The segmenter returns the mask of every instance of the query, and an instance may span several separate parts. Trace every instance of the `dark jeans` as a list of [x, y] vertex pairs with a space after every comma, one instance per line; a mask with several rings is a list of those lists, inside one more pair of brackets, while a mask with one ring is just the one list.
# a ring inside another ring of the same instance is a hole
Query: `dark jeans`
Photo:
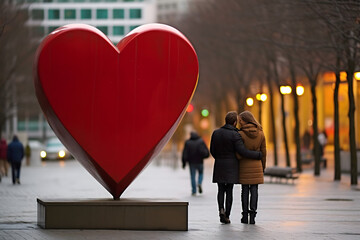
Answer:
[[200, 164], [196, 164], [192, 163], [193, 164], [189, 164], [190, 168], [191, 183], [192, 189], [192, 193], [196, 193], [196, 186], [197, 186], [195, 178], [196, 178], [196, 170], [198, 173], [198, 185], [201, 185], [203, 180], [203, 164], [199, 163]]
[[[224, 200], [225, 202], [225, 213], [228, 218], [230, 215], [233, 199], [233, 188], [234, 184], [220, 183], [218, 183], [218, 193], [217, 198], [219, 210], [224, 209]], [[226, 202], [225, 199], [225, 193], [226, 195]]]
[[251, 185], [247, 185], [243, 184], [241, 193], [242, 207], [243, 213], [248, 213], [249, 211], [249, 191], [250, 193], [250, 210], [254, 212], [256, 212], [257, 208], [258, 196], [258, 184]]
[[18, 178], [19, 180], [20, 178], [20, 174], [21, 162], [13, 162], [11, 163], [12, 173], [12, 180], [14, 184]]

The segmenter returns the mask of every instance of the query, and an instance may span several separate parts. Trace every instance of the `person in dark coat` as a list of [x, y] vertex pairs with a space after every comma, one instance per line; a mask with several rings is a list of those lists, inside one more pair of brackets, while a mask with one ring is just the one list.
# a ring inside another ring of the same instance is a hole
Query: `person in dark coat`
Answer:
[[[204, 167], [203, 163], [203, 159], [209, 157], [209, 151], [205, 143], [201, 137], [195, 132], [191, 132], [190, 137], [185, 143], [183, 151], [182, 157], [183, 169], [188, 161], [189, 164], [192, 190], [192, 195], [196, 195], [196, 186], [198, 186], [199, 192], [201, 195], [202, 191], [203, 171]], [[197, 184], [195, 178], [196, 172], [198, 172], [198, 179]]]
[[16, 183], [20, 184], [20, 176], [21, 162], [24, 156], [24, 149], [23, 145], [19, 140], [16, 134], [13, 138], [12, 142], [8, 145], [7, 154], [7, 158], [10, 164], [11, 164], [12, 172], [12, 178], [13, 184], [17, 184]]
[[[214, 131], [211, 138], [210, 151], [215, 160], [213, 175], [213, 183], [217, 183], [218, 187], [218, 191], [217, 198], [219, 211], [220, 221], [221, 222], [226, 224], [230, 222], [229, 218], [231, 210], [233, 198], [233, 185], [239, 183], [239, 161], [236, 156], [236, 152], [245, 158], [258, 160], [262, 159], [262, 153], [259, 151], [251, 151], [245, 148], [243, 141], [236, 127], [238, 120], [237, 112], [233, 111], [226, 114], [225, 120], [226, 124], [220, 128]], [[225, 194], [226, 196], [226, 207], [224, 207]]]

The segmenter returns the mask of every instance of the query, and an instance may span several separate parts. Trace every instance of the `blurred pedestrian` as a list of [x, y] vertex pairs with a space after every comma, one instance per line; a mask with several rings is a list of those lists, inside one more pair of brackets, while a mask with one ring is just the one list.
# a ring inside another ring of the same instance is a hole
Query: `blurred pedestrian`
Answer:
[[12, 142], [8, 145], [7, 154], [7, 158], [10, 164], [11, 164], [12, 172], [12, 180], [13, 184], [20, 184], [20, 176], [21, 162], [24, 156], [24, 149], [23, 145], [19, 140], [16, 134], [13, 138]]
[[27, 143], [25, 147], [25, 153], [26, 161], [26, 165], [28, 166], [30, 165], [31, 149], [29, 143]]
[[302, 138], [302, 147], [303, 149], [308, 151], [309, 149], [310, 151], [311, 143], [311, 135], [309, 131], [307, 130], [306, 130], [303, 135]]
[[[200, 194], [202, 193], [202, 186], [204, 166], [203, 162], [204, 158], [209, 157], [209, 151], [205, 143], [201, 137], [195, 132], [190, 132], [190, 138], [185, 143], [182, 155], [182, 167], [185, 168], [187, 162], [189, 163], [190, 175], [191, 179], [192, 195], [196, 195], [196, 186]], [[198, 180], [196, 184], [196, 172], [198, 172]]]
[[[242, 218], [241, 222], [246, 224], [248, 223], [255, 224], [255, 218], [257, 213], [258, 197], [258, 184], [264, 184], [264, 171], [266, 167], [266, 144], [265, 137], [263, 132], [262, 127], [255, 118], [252, 113], [248, 111], [245, 111], [239, 114], [239, 122], [241, 127], [239, 132], [244, 142], [246, 148], [250, 150], [254, 150], [261, 151], [262, 155], [261, 161], [255, 161], [246, 157], [242, 157], [239, 162], [239, 181], [241, 185]], [[250, 207], [249, 204], [249, 192], [250, 194]], [[250, 216], [250, 223], [249, 220], [249, 214]]]
[[[218, 187], [217, 199], [220, 219], [220, 222], [226, 224], [230, 223], [230, 216], [233, 199], [233, 185], [239, 183], [239, 161], [236, 157], [236, 152], [245, 157], [251, 159], [262, 159], [262, 153], [258, 151], [251, 151], [245, 148], [243, 141], [236, 127], [238, 120], [237, 112], [233, 111], [226, 114], [225, 123], [222, 127], [214, 131], [211, 138], [210, 151], [215, 160], [214, 164], [213, 179], [213, 183], [217, 183]], [[226, 202], [224, 209], [224, 201]]]
[[7, 176], [8, 175], [8, 171], [7, 154], [7, 144], [5, 139], [1, 139], [0, 142], [0, 179], [2, 175], [3, 176]]
[[327, 135], [325, 131], [323, 131], [318, 134], [318, 139], [320, 146], [321, 153], [321, 157], [324, 157], [324, 150], [328, 140], [327, 139]]

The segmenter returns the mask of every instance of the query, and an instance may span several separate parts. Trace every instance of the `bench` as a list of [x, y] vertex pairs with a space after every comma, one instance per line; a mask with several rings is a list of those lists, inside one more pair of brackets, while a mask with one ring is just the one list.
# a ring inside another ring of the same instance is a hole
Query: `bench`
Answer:
[[270, 178], [270, 182], [272, 182], [272, 178], [274, 178], [278, 180], [277, 182], [281, 182], [282, 179], [285, 179], [287, 184], [289, 179], [291, 179], [293, 184], [295, 182], [293, 181], [299, 177], [299, 175], [296, 171], [296, 169], [289, 167], [279, 167], [275, 166], [273, 167], [269, 167], [265, 169], [264, 176], [269, 176]]

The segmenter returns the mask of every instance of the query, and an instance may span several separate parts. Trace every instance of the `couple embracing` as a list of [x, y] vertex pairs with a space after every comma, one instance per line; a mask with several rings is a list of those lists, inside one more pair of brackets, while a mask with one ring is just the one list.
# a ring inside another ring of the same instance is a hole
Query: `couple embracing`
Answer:
[[[242, 218], [240, 222], [245, 223], [255, 224], [255, 217], [257, 212], [258, 192], [258, 184], [262, 184], [264, 181], [263, 173], [266, 165], [266, 146], [264, 134], [261, 126], [256, 120], [251, 112], [247, 111], [241, 112], [238, 117], [236, 111], [228, 112], [225, 118], [225, 125], [214, 131], [211, 138], [210, 151], [215, 160], [214, 165], [213, 182], [218, 184], [218, 189], [217, 199], [219, 211], [220, 222], [227, 224], [230, 223], [230, 216], [233, 199], [233, 188], [234, 184], [242, 184], [241, 196], [242, 208]], [[240, 123], [240, 130], [235, 127]], [[250, 203], [249, 200], [249, 192], [250, 194]]]

